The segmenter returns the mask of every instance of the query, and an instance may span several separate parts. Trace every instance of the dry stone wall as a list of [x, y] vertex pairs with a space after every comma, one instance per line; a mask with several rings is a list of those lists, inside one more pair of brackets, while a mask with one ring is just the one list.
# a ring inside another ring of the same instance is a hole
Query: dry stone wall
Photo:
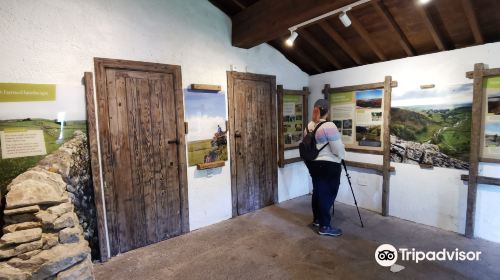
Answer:
[[[85, 160], [86, 142], [86, 136], [80, 132], [76, 132], [73, 139], [64, 144], [54, 153], [48, 156], [35, 167], [16, 177], [7, 188], [3, 234], [0, 240], [0, 279], [93, 279], [93, 275], [90, 246], [86, 238], [92, 240], [93, 235], [88, 230], [92, 212], [82, 208], [82, 206], [94, 206], [87, 203], [93, 202], [91, 198], [85, 198], [86, 190], [82, 190], [86, 180], [90, 180], [90, 173], [83, 171], [86, 164], [88, 169], [88, 152]], [[83, 230], [87, 226], [87, 233]]]

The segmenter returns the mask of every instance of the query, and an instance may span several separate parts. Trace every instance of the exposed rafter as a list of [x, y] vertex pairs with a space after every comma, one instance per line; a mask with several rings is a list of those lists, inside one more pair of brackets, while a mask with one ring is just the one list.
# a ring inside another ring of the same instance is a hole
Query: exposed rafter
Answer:
[[462, 0], [462, 5], [471, 29], [475, 40], [476, 44], [482, 44], [484, 43], [484, 39], [480, 29], [479, 26], [476, 15], [473, 8], [472, 4], [470, 0]]
[[351, 23], [352, 21], [352, 26], [356, 31], [368, 45], [381, 61], [384, 61], [388, 59], [386, 57], [381, 50], [375, 43], [361, 23], [357, 20], [354, 16], [350, 15]]
[[364, 62], [354, 49], [336, 32], [332, 26], [325, 21], [323, 21], [319, 23], [319, 25], [324, 32], [338, 45], [339, 45], [342, 50], [358, 65], [362, 65]]
[[326, 13], [353, 3], [353, 0], [303, 0], [299, 1], [295, 0], [261, 0], [232, 17], [233, 24], [232, 35], [232, 42], [233, 46], [244, 48], [250, 48], [277, 38], [288, 31], [290, 27]]
[[243, 10], [247, 8], [240, 0], [231, 0], [233, 3]]
[[437, 29], [429, 13], [425, 7], [420, 5], [417, 5], [417, 9], [421, 16], [435, 43], [437, 47], [440, 51], [443, 51], [447, 49], [442, 38]]
[[411, 45], [405, 34], [399, 26], [390, 12], [383, 2], [380, 0], [372, 0], [372, 5], [375, 9], [378, 14], [385, 20], [387, 24], [393, 31], [398, 37], [399, 42], [404, 50], [408, 56], [414, 56], [416, 53], [414, 49]]
[[305, 53], [297, 46], [295, 46], [293, 50], [293, 51], [301, 60], [306, 62], [308, 64], [315, 70], [318, 72], [316, 73], [322, 73], [323, 71], [321, 67], [310, 57]]
[[325, 58], [338, 69], [342, 69], [343, 68], [341, 64], [339, 62], [324, 46], [315, 39], [311, 33], [304, 29], [300, 29], [299, 32], [300, 36], [307, 42]]

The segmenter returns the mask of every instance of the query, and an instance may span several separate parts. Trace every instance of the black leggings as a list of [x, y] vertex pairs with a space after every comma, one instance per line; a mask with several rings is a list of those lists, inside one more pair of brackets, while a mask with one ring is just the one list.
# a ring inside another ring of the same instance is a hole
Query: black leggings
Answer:
[[338, 163], [327, 161], [311, 161], [306, 164], [312, 179], [313, 184], [312, 207], [314, 221], [319, 222], [320, 226], [330, 226], [331, 220], [331, 216], [330, 211], [336, 198], [339, 189], [341, 172], [341, 165]]

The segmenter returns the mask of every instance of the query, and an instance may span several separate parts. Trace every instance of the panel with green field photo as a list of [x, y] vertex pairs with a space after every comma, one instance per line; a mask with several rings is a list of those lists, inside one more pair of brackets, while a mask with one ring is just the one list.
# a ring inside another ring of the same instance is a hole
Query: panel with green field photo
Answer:
[[460, 84], [458, 85], [449, 85], [426, 89], [394, 90], [392, 98], [390, 131], [391, 135], [391, 160], [397, 162], [447, 168], [469, 169], [469, 159], [471, 124], [472, 94], [472, 84]]

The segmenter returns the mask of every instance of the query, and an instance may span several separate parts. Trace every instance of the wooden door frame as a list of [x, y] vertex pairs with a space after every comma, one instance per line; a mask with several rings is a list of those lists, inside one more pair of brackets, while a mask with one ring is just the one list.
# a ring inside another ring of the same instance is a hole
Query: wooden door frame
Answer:
[[[178, 144], [178, 160], [181, 221], [181, 232], [185, 233], [189, 232], [189, 218], [188, 195], [187, 172], [186, 147], [185, 138], [183, 97], [181, 67], [177, 65], [173, 65], [104, 58], [94, 58], [95, 71], [96, 95], [99, 132], [98, 140], [101, 148], [101, 160], [99, 163], [102, 167], [104, 194], [106, 209], [105, 214], [107, 219], [108, 237], [110, 249], [109, 255], [113, 256], [113, 252], [117, 252], [118, 235], [117, 231], [118, 227], [115, 222], [115, 209], [113, 208], [114, 194], [112, 183], [107, 185], [105, 179], [110, 177], [105, 175], [109, 170], [110, 158], [104, 158], [105, 152], [109, 155], [111, 148], [108, 139], [105, 140], [101, 132], [105, 130], [109, 131], [109, 118], [107, 106], [106, 73], [107, 68], [124, 70], [149, 72], [170, 74], [173, 76], [174, 88], [174, 96], [176, 112], [176, 121]], [[104, 224], [104, 215], [97, 217], [99, 222]], [[105, 244], [100, 244], [101, 247]]]
[[278, 151], [277, 132], [277, 109], [276, 105], [277, 100], [276, 81], [276, 77], [271, 75], [266, 75], [250, 73], [244, 73], [232, 71], [227, 71], [228, 101], [229, 129], [230, 153], [231, 177], [232, 210], [232, 216], [234, 217], [238, 216], [237, 194], [236, 175], [236, 161], [235, 163], [236, 156], [234, 130], [235, 126], [234, 103], [235, 99], [234, 92], [234, 80], [237, 79], [259, 81], [268, 82], [271, 88], [270, 90], [273, 97], [272, 100], [272, 119], [270, 120], [272, 129], [272, 143], [269, 144], [273, 147], [272, 157], [276, 160], [272, 166], [275, 172], [272, 180], [273, 198], [273, 203], [278, 203], [278, 159], [277, 155]]

